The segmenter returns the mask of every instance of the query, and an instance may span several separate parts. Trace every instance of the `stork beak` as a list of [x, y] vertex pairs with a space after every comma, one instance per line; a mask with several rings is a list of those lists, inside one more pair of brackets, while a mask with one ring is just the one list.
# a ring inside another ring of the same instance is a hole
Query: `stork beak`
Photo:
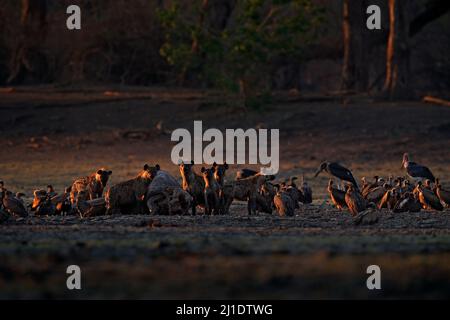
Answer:
[[318, 170], [317, 171], [314, 176], [315, 179], [319, 174], [320, 174], [322, 170], [320, 169]]

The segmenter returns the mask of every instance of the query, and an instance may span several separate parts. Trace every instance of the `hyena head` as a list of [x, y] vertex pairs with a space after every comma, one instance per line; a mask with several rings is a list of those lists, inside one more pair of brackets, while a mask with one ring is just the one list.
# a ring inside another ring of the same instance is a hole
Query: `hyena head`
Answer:
[[189, 163], [185, 163], [181, 161], [179, 165], [180, 172], [181, 176], [188, 180], [191, 176], [193, 173], [194, 160]]
[[159, 163], [154, 166], [150, 166], [147, 164], [145, 164], [143, 170], [141, 174], [141, 177], [149, 180], [153, 180], [153, 179], [157, 174], [160, 169]]
[[108, 170], [100, 169], [96, 172], [95, 176], [95, 180], [99, 182], [102, 186], [102, 187], [106, 187], [106, 185], [110, 176], [112, 173], [112, 171]]
[[205, 182], [205, 185], [210, 185], [212, 180], [214, 177], [214, 172], [212, 168], [210, 169], [208, 169], [204, 167], [202, 167], [201, 170], [202, 175]]
[[214, 161], [212, 168], [214, 172], [214, 176], [217, 182], [223, 187], [225, 174], [229, 167], [227, 163], [225, 161], [223, 165], [219, 165], [215, 162]]

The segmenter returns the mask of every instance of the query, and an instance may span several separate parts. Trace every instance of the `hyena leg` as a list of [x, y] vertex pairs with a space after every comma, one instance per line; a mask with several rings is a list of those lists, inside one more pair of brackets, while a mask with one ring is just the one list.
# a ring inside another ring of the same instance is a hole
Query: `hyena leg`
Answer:
[[215, 194], [210, 194], [210, 214], [213, 215], [217, 215], [219, 214], [218, 209], [219, 209], [218, 204], [218, 200]]
[[74, 203], [75, 205], [77, 194], [78, 196], [78, 192], [77, 192], [73, 190], [72, 192], [71, 190], [70, 197], [70, 201], [73, 207]]
[[229, 214], [229, 210], [232, 203], [234, 199], [233, 195], [231, 193], [231, 195], [224, 197], [224, 203], [225, 201], [224, 208], [224, 214]]
[[210, 210], [210, 208], [211, 210], [210, 205], [208, 201], [208, 196], [206, 192], [204, 194], [205, 210], [205, 214], [209, 215], [211, 213]]
[[136, 205], [138, 214], [145, 214], [149, 213], [149, 211], [146, 205], [145, 201], [141, 201], [139, 200]]
[[195, 198], [193, 196], [192, 205], [192, 215], [196, 216], [194, 215], [196, 215], [196, 210], [197, 202]]
[[120, 202], [118, 198], [115, 197], [108, 194], [108, 195], [109, 196], [105, 197], [106, 205], [106, 211], [105, 213], [106, 215], [110, 215], [121, 214], [120, 206]]
[[222, 202], [220, 198], [216, 196], [214, 200], [215, 200], [214, 213], [216, 215], [221, 215], [223, 210], [223, 207]]
[[248, 213], [249, 215], [256, 214], [256, 202], [254, 197], [249, 197], [248, 202]]
[[156, 197], [152, 196], [154, 197], [149, 197], [151, 198], [147, 200], [147, 206], [150, 214], [157, 214], [158, 209], [157, 200], [156, 202]]
[[225, 208], [226, 203], [225, 202], [225, 197], [222, 191], [221, 193], [220, 191], [218, 199], [218, 204], [219, 214], [223, 215], [224, 214], [226, 213]]
[[218, 190], [220, 191], [216, 194], [216, 210], [219, 215], [222, 215], [224, 210], [224, 203], [223, 194], [222, 190]]

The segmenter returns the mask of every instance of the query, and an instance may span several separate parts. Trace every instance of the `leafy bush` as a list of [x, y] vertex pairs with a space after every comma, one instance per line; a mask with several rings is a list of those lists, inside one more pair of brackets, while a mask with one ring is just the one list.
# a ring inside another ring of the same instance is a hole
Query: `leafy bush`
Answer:
[[192, 76], [210, 86], [216, 87], [241, 96], [245, 105], [257, 107], [262, 101], [267, 101], [270, 90], [270, 80], [274, 60], [285, 57], [301, 59], [303, 50], [315, 37], [323, 16], [323, 10], [308, 0], [248, 0], [236, 1], [232, 9], [225, 18], [225, 23], [218, 27], [214, 22], [214, 6], [218, 1], [197, 0], [187, 3], [180, 0], [173, 0], [169, 6], [157, 12], [164, 31], [164, 42], [159, 52], [176, 70], [181, 82]]

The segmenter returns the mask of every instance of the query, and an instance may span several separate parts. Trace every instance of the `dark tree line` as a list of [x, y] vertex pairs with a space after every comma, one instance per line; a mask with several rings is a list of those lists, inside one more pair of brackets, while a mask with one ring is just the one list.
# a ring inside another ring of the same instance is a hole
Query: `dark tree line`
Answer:
[[[424, 0], [419, 12], [412, 10], [411, 6], [420, 1], [384, 0], [374, 1], [383, 7], [383, 15], [386, 15], [382, 31], [371, 32], [364, 26], [367, 18], [366, 9], [373, 1], [363, 0], [342, 0], [342, 33], [343, 47], [340, 53], [342, 59], [341, 88], [347, 93], [373, 91], [376, 87], [380, 96], [387, 98], [411, 98], [410, 80], [411, 76], [411, 64], [410, 59], [413, 49], [410, 43], [422, 33], [427, 25], [450, 12], [450, 0]], [[45, 46], [48, 35], [49, 0], [22, 0], [19, 27], [15, 32], [17, 40], [8, 57], [8, 76], [5, 82], [11, 84], [21, 84], [27, 79], [32, 79], [35, 83], [53, 81]], [[233, 17], [241, 2], [234, 0], [200, 0], [186, 2], [188, 6], [197, 8], [192, 11], [200, 13], [196, 16], [195, 30], [210, 30], [217, 33], [224, 31], [233, 23]], [[108, 48], [128, 57], [129, 67], [118, 64], [109, 68], [112, 72], [123, 69], [121, 78], [133, 75], [135, 60], [140, 61], [135, 55], [141, 55], [146, 51], [126, 47], [120, 46], [114, 47], [114, 39], [112, 35]], [[374, 77], [369, 73], [374, 68], [374, 61], [369, 57], [372, 48], [385, 47], [385, 67]], [[190, 44], [191, 53], [202, 55], [202, 43], [204, 34], [194, 32]], [[178, 83], [183, 84], [189, 72], [187, 64], [176, 76]], [[153, 58], [156, 70], [166, 73], [170, 71], [170, 67]], [[164, 40], [160, 40], [153, 34], [150, 41], [158, 40], [154, 45], [154, 56], [158, 55]], [[309, 55], [314, 56], [326, 55], [335, 56], [335, 52], [320, 49]], [[156, 8], [164, 8], [173, 1], [159, 0]], [[87, 48], [85, 52], [103, 52], [104, 46], [92, 49]], [[0, 58], [5, 59], [5, 51], [0, 38]], [[107, 57], [102, 63], [113, 63], [114, 59]], [[245, 90], [245, 81], [241, 81], [241, 91]], [[311, 43], [308, 48], [314, 48], [317, 44]], [[198, 71], [202, 63], [201, 60], [196, 67]], [[89, 54], [77, 53], [86, 58]], [[308, 49], [302, 55], [308, 57]], [[271, 19], [271, 12], [266, 16]], [[141, 37], [142, 41], [149, 41]], [[127, 41], [141, 41], [129, 39]], [[96, 61], [93, 66], [97, 66]]]

